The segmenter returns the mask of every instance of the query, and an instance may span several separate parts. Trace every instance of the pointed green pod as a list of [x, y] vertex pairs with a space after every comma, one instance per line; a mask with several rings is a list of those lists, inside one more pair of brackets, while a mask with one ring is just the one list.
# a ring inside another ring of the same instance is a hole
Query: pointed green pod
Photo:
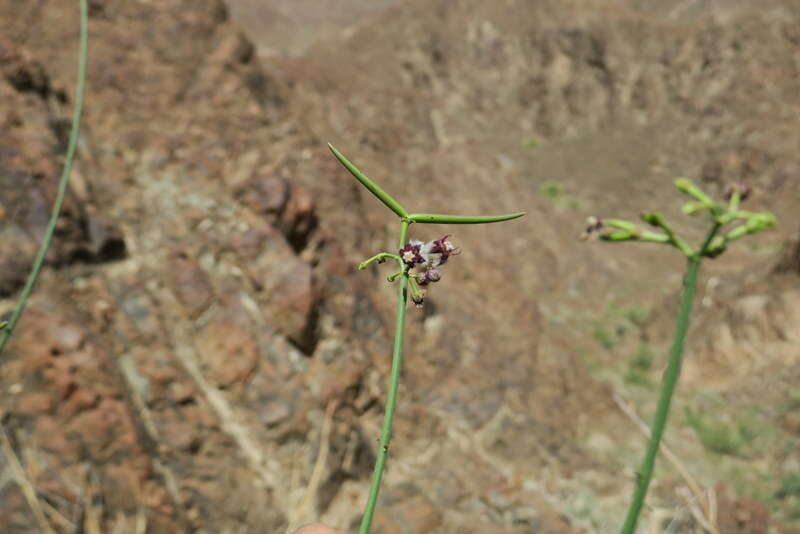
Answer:
[[714, 206], [714, 202], [688, 178], [679, 178], [674, 181], [675, 187], [681, 191], [693, 197], [710, 209]]
[[407, 217], [409, 215], [403, 206], [364, 174], [332, 145], [328, 143], [330, 149], [334, 155], [351, 174], [374, 195], [391, 210], [401, 218]]
[[526, 212], [518, 212], [516, 213], [492, 216], [466, 216], [454, 215], [432, 214], [410, 214], [407, 218], [412, 222], [424, 224], [482, 224], [506, 221], [518, 218], [523, 216]]

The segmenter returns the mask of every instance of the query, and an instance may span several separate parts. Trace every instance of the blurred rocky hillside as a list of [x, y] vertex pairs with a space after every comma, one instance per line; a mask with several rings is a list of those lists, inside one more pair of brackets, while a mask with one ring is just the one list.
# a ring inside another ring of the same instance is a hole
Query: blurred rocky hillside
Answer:
[[[381, 533], [565, 533], [617, 531], [630, 495], [645, 440], [613, 399], [620, 395], [649, 421], [666, 352], [683, 268], [681, 258], [667, 249], [578, 242], [587, 215], [635, 218], [640, 211], [661, 207], [680, 230], [697, 239], [703, 230], [682, 214], [672, 178], [690, 175], [715, 196], [740, 179], [756, 189], [747, 209], [774, 211], [781, 221], [775, 230], [735, 244], [721, 259], [704, 264], [695, 322], [667, 440], [690, 474], [717, 496], [719, 529], [726, 534], [800, 532], [800, 217], [800, 5], [794, 0], [525, 0], [338, 0], [229, 0], [91, 0], [88, 101], [70, 195], [36, 295], [0, 363], [0, 416], [8, 442], [0, 461], [0, 522], [7, 533], [29, 533], [42, 526], [28, 503], [31, 495], [57, 533], [275, 533], [317, 518], [350, 533], [359, 522], [379, 435], [390, 364], [395, 288], [385, 282], [385, 268], [356, 271], [359, 260], [396, 246], [397, 220], [334, 161], [325, 144], [329, 141], [413, 211], [478, 214], [527, 210], [527, 217], [500, 225], [411, 228], [413, 237], [428, 240], [450, 233], [464, 253], [450, 261], [423, 310], [409, 309], [406, 365], [392, 450], [374, 530]], [[56, 190], [74, 98], [78, 3], [0, 0], [0, 299], [0, 313], [9, 313], [34, 256]], [[661, 462], [641, 530], [650, 533], [703, 533], [684, 496], [681, 474]]]

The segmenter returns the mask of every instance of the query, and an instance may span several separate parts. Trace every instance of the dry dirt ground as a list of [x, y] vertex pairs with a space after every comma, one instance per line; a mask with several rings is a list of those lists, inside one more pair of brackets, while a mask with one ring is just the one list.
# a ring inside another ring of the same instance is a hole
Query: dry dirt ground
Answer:
[[[672, 178], [690, 175], [716, 196], [740, 179], [756, 188], [748, 209], [774, 211], [781, 221], [776, 230], [736, 243], [721, 259], [705, 264], [680, 388], [666, 440], [687, 473], [716, 496], [718, 529], [725, 534], [800, 532], [800, 105], [800, 5], [796, 1], [450, 0], [320, 1], [92, 0], [88, 102], [70, 195], [49, 262], [28, 311], [0, 364], [0, 416], [5, 435], [0, 463], [0, 522], [5, 532], [170, 533], [278, 533], [315, 518], [351, 533], [359, 520], [376, 448], [390, 363], [395, 288], [386, 283], [384, 268], [354, 269], [363, 258], [395, 247], [397, 220], [338, 166], [324, 144], [330, 141], [413, 211], [479, 214], [526, 210], [526, 217], [504, 225], [411, 228], [414, 237], [428, 240], [449, 232], [464, 252], [452, 260], [423, 310], [409, 310], [406, 365], [390, 462], [374, 531], [382, 533], [565, 533], [617, 531], [630, 495], [645, 441], [614, 397], [650, 420], [684, 265], [669, 249], [578, 242], [586, 215], [633, 217], [657, 207], [693, 240], [699, 238], [698, 222], [682, 217]], [[56, 186], [74, 94], [78, 6], [64, 0], [0, 1], [0, 314], [9, 312], [38, 245]], [[641, 525], [645, 533], [704, 533], [684, 475], [662, 458]]]

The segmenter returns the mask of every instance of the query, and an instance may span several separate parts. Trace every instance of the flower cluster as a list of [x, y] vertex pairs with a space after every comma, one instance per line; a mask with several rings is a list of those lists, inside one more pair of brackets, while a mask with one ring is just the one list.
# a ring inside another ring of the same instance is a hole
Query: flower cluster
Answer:
[[587, 240], [595, 234], [604, 228], [604, 224], [602, 220], [595, 216], [591, 216], [587, 218], [586, 223], [587, 225], [584, 231], [580, 237], [583, 240]]
[[399, 251], [399, 255], [407, 266], [412, 267], [422, 265], [426, 268], [434, 268], [443, 265], [450, 256], [459, 254], [460, 250], [447, 240], [449, 234], [440, 239], [427, 242], [423, 242], [418, 240], [412, 240]]
[[448, 239], [449, 234], [440, 239], [427, 242], [416, 240], [409, 241], [399, 252], [400, 257], [409, 270], [414, 269], [411, 278], [411, 298], [417, 307], [422, 307], [426, 290], [420, 288], [439, 281], [441, 277], [440, 266], [447, 262], [449, 257], [460, 253], [460, 249], [454, 246]]

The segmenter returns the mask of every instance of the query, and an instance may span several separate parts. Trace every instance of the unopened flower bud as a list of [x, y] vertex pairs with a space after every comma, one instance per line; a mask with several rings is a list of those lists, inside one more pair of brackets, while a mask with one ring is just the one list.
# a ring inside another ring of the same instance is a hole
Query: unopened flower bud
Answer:
[[418, 276], [418, 280], [419, 284], [423, 286], [427, 285], [430, 283], [438, 282], [441, 278], [441, 273], [436, 267], [431, 267]]
[[747, 200], [752, 193], [752, 188], [748, 185], [743, 182], [739, 182], [730, 186], [726, 192], [724, 196], [725, 201], [730, 201], [732, 197], [735, 193], [738, 193], [741, 202]]

